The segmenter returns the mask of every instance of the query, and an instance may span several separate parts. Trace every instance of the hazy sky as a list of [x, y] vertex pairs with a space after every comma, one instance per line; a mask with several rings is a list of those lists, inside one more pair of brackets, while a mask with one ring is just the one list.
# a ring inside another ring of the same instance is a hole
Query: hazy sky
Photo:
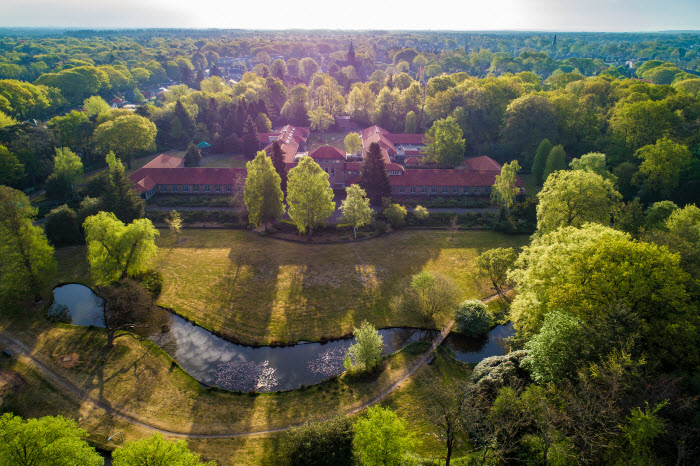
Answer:
[[529, 30], [582, 31], [646, 31], [700, 29], [700, 0], [478, 0], [429, 0], [420, 2], [389, 0], [299, 0], [295, 1], [269, 0], [49, 0], [0, 0], [0, 27], [69, 27], [73, 28], [200, 27], [255, 29], [378, 29]]

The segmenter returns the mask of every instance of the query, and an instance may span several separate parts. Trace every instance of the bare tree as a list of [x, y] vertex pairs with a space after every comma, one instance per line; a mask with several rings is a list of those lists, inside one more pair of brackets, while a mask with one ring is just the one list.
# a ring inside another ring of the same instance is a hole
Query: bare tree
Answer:
[[116, 339], [129, 333], [117, 333], [122, 331], [136, 329], [144, 326], [154, 307], [150, 294], [136, 281], [129, 279], [123, 279], [115, 284], [102, 288], [99, 293], [104, 297], [103, 310], [104, 322], [108, 340], [107, 347], [112, 348]]
[[445, 443], [446, 449], [445, 461], [447, 466], [449, 466], [454, 449], [459, 443], [463, 429], [463, 409], [467, 391], [465, 385], [461, 383], [449, 384], [445, 384], [442, 380], [438, 380], [432, 386], [432, 391], [430, 395], [430, 402], [424, 414], [426, 420], [439, 428], [441, 436]]

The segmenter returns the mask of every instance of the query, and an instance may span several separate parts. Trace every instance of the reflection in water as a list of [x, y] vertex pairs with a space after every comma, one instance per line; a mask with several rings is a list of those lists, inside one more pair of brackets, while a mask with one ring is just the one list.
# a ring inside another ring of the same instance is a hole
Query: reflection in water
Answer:
[[[251, 391], [289, 390], [320, 382], [332, 376], [342, 374], [345, 353], [355, 339], [341, 339], [323, 343], [302, 343], [285, 347], [252, 347], [231, 343], [161, 308], [156, 308], [150, 317], [146, 326], [134, 330], [166, 351], [188, 374], [203, 383], [231, 390]], [[67, 306], [72, 314], [73, 324], [103, 326], [101, 300], [89, 288], [82, 285], [72, 284], [59, 287], [54, 290], [55, 302]], [[496, 327], [488, 338], [479, 343], [451, 335], [446, 342], [455, 350], [457, 359], [467, 362], [477, 362], [485, 357], [505, 353], [496, 340], [501, 337], [511, 335], [513, 331], [510, 325]], [[392, 353], [414, 341], [429, 341], [436, 337], [437, 331], [406, 328], [390, 328], [379, 331], [385, 345], [384, 354]]]
[[514, 335], [515, 333], [512, 323], [496, 326], [486, 337], [477, 339], [457, 334], [450, 334], [443, 344], [453, 351], [457, 360], [467, 363], [477, 363], [487, 357], [506, 354], [506, 348], [504, 344], [504, 339]]

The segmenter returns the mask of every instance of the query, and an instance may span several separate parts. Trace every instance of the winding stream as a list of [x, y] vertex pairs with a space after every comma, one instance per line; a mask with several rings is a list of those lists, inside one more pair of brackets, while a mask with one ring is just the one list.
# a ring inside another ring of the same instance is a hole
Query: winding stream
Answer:
[[[344, 371], [343, 362], [348, 347], [355, 341], [351, 338], [339, 339], [323, 343], [301, 342], [292, 346], [276, 347], [268, 346], [254, 347], [232, 343], [162, 308], [157, 308], [144, 335], [164, 350], [189, 374], [201, 383], [230, 390], [249, 391], [255, 390], [264, 392], [290, 390], [317, 383]], [[88, 287], [78, 284], [69, 284], [54, 288], [54, 305], [64, 305], [69, 309], [72, 325], [104, 327], [101, 305], [103, 301]], [[498, 325], [484, 341], [467, 340], [449, 337], [445, 344], [454, 350], [457, 359], [467, 362], [477, 362], [485, 357], [504, 354], [504, 349], [497, 344], [498, 339], [513, 333], [512, 327]], [[409, 343], [421, 340], [431, 341], [437, 332], [412, 328], [390, 328], [379, 330], [385, 345], [384, 353], [389, 354], [397, 351]]]

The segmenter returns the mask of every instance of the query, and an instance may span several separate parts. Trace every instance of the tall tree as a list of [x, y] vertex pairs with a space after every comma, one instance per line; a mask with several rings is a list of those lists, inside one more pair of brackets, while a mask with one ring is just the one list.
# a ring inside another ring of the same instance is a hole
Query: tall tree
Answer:
[[88, 432], [78, 426], [73, 420], [66, 419], [61, 416], [47, 416], [39, 418], [25, 420], [10, 413], [5, 413], [0, 419], [0, 465], [27, 466], [41, 465], [46, 466], [60, 466], [71, 464], [89, 466], [100, 466], [104, 464], [103, 458], [85, 440], [88, 436]]
[[185, 440], [170, 441], [165, 439], [162, 434], [156, 433], [148, 437], [143, 438], [137, 441], [128, 442], [114, 451], [112, 465], [117, 466], [158, 465], [197, 466], [215, 466], [214, 461], [204, 463], [200, 458], [200, 455], [189, 450]]
[[283, 203], [284, 195], [281, 189], [281, 179], [275, 170], [271, 160], [264, 151], [259, 151], [255, 159], [246, 163], [247, 175], [244, 190], [244, 199], [248, 214], [249, 222], [256, 227], [262, 223], [266, 226], [267, 222], [272, 221], [284, 215], [285, 209]]
[[519, 156], [525, 168], [531, 168], [534, 155], [538, 145], [545, 138], [551, 140], [555, 139], [558, 131], [558, 119], [553, 105], [545, 96], [530, 94], [518, 98], [511, 102], [506, 109], [504, 124], [501, 133], [503, 143]]
[[348, 348], [345, 364], [347, 370], [354, 368], [363, 371], [371, 371], [377, 367], [381, 359], [382, 352], [384, 348], [383, 338], [379, 333], [376, 328], [367, 321], [363, 321], [359, 328], [353, 328], [355, 343]]
[[19, 187], [24, 175], [24, 165], [20, 163], [16, 155], [4, 146], [0, 144], [0, 185], [4, 185], [14, 187]]
[[147, 270], [157, 252], [155, 238], [160, 234], [149, 219], [138, 219], [127, 225], [118, 220], [112, 213], [101, 212], [96, 215], [87, 218], [83, 226], [86, 234], [87, 252], [87, 259], [90, 264], [93, 280], [98, 284], [108, 284], [128, 277], [132, 277]]
[[342, 213], [342, 222], [352, 224], [353, 226], [354, 237], [356, 238], [356, 229], [371, 222], [374, 212], [370, 206], [370, 200], [367, 199], [365, 191], [357, 185], [353, 184], [346, 188], [346, 199], [341, 202], [340, 209]]
[[83, 172], [83, 164], [80, 158], [68, 148], [55, 148], [56, 155], [54, 159], [54, 170], [47, 180], [46, 185], [47, 194], [49, 198], [57, 200], [66, 200], [73, 197], [74, 185]]
[[368, 151], [363, 160], [360, 177], [360, 185], [367, 193], [372, 203], [377, 204], [381, 203], [382, 198], [390, 194], [391, 188], [389, 178], [385, 166], [385, 162], [381, 150], [381, 146], [377, 143], [371, 143]]
[[335, 122], [333, 115], [331, 114], [322, 107], [319, 106], [310, 110], [308, 114], [311, 129], [316, 131], [320, 131], [321, 135], [321, 141], [323, 141], [325, 131]]
[[425, 138], [427, 142], [426, 152], [428, 155], [429, 159], [444, 167], [453, 167], [462, 163], [464, 159], [465, 143], [461, 129], [453, 117], [447, 117], [446, 119], [438, 120], [433, 123]]
[[688, 148], [667, 138], [657, 140], [655, 144], [642, 147], [635, 154], [642, 162], [638, 172], [647, 190], [656, 192], [663, 198], [667, 198], [678, 187], [681, 173], [691, 162], [692, 156]]
[[132, 183], [126, 175], [124, 167], [120, 160], [117, 159], [112, 151], [107, 155], [106, 160], [109, 166], [108, 183], [106, 183], [105, 190], [101, 198], [101, 210], [109, 211], [115, 214], [117, 218], [124, 222], [130, 222], [135, 219], [143, 218], [145, 210], [145, 203], [132, 188]]
[[103, 321], [107, 337], [107, 348], [113, 348], [115, 339], [122, 337], [131, 333], [117, 333], [129, 330], [137, 331], [147, 327], [148, 318], [152, 314], [153, 306], [152, 297], [141, 284], [127, 277], [112, 284], [99, 289], [100, 295], [105, 299], [102, 305], [103, 311]]
[[356, 154], [361, 151], [362, 147], [362, 141], [358, 133], [352, 132], [346, 135], [344, 139], [344, 144], [347, 154]]
[[588, 222], [608, 224], [619, 209], [622, 196], [615, 190], [611, 181], [603, 179], [600, 175], [590, 172], [576, 170], [574, 171], [558, 171], [549, 176], [542, 189], [538, 194], [539, 204], [537, 208], [537, 225], [540, 232], [549, 232], [563, 226], [572, 226], [579, 227]]
[[308, 421], [302, 425], [291, 428], [288, 432], [285, 451], [285, 455], [288, 459], [290, 466], [321, 466], [331, 464], [352, 464], [354, 459], [352, 448], [353, 432], [351, 419], [344, 415], [339, 415], [323, 421]]
[[272, 150], [270, 156], [274, 167], [281, 180], [280, 185], [282, 192], [286, 194], [287, 184], [287, 180], [288, 176], [286, 164], [283, 150], [279, 140], [275, 140], [272, 145]]
[[491, 198], [491, 202], [499, 204], [507, 209], [511, 207], [520, 189], [517, 185], [517, 174], [521, 167], [517, 160], [507, 163], [503, 165], [500, 174], [496, 176], [492, 189]]
[[242, 138], [243, 150], [243, 155], [247, 158], [252, 159], [255, 155], [259, 147], [259, 143], [257, 127], [253, 119], [248, 115], [243, 126]]
[[544, 181], [544, 173], [547, 159], [553, 147], [552, 143], [547, 139], [543, 139], [536, 151], [535, 154], [532, 166], [532, 172], [535, 178], [535, 182], [540, 187]]
[[572, 170], [584, 170], [596, 173], [604, 178], [616, 182], [616, 177], [606, 168], [606, 155], [601, 153], [592, 153], [583, 154], [580, 158], [576, 158], [571, 161], [569, 165]]
[[355, 434], [353, 442], [353, 446], [356, 456], [362, 465], [371, 466], [391, 465], [396, 466], [406, 463], [406, 457], [415, 442], [406, 427], [405, 422], [392, 411], [381, 407], [376, 406], [368, 409], [364, 416], [356, 421], [354, 428]]
[[289, 216], [301, 235], [308, 231], [311, 237], [314, 227], [324, 225], [335, 210], [335, 203], [333, 199], [333, 193], [328, 180], [329, 176], [311, 157], [304, 157], [289, 173], [287, 192], [287, 199]]
[[513, 248], [494, 248], [486, 251], [477, 257], [475, 264], [477, 268], [477, 275], [488, 279], [491, 283], [493, 289], [506, 305], [508, 302], [505, 292], [508, 285], [507, 273], [513, 266], [517, 256]]
[[7, 298], [13, 298], [27, 292], [32, 293], [36, 300], [41, 298], [40, 291], [52, 278], [56, 268], [55, 260], [53, 255], [54, 249], [49, 244], [41, 228], [33, 225], [32, 220], [37, 212], [24, 193], [5, 186], [0, 186], [0, 278], [0, 293]]
[[131, 168], [131, 163], [135, 155], [140, 152], [156, 151], [155, 140], [157, 132], [156, 126], [147, 119], [135, 114], [119, 116], [114, 120], [107, 121], [101, 124], [95, 129], [94, 138], [97, 146], [104, 152], [113, 151], [121, 160], [125, 160], [129, 168]]
[[550, 174], [560, 170], [566, 170], [567, 166], [566, 161], [566, 154], [562, 145], [557, 145], [552, 148], [548, 156], [543, 173], [542, 179], [546, 181]]
[[460, 437], [460, 432], [462, 431], [463, 409], [467, 391], [461, 384], [447, 384], [441, 378], [431, 385], [430, 400], [424, 415], [425, 419], [439, 429], [440, 435], [445, 443], [446, 450], [445, 459], [445, 466], [449, 466], [453, 452], [459, 443]]
[[190, 143], [185, 154], [184, 161], [184, 166], [189, 167], [196, 167], [200, 164], [202, 157], [201, 152], [198, 146], [193, 143]]

